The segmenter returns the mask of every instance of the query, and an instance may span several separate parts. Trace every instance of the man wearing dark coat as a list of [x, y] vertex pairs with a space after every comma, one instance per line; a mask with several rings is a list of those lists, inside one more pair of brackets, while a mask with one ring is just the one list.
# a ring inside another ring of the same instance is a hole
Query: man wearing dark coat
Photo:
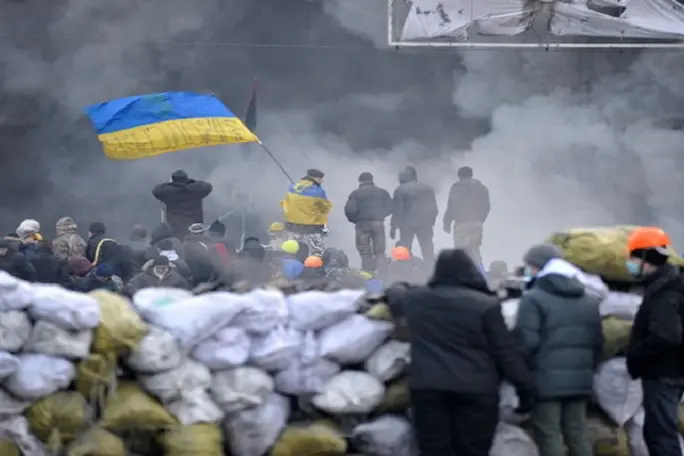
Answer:
[[165, 211], [166, 223], [171, 226], [174, 236], [182, 240], [187, 233], [188, 227], [195, 223], [203, 223], [203, 199], [209, 195], [213, 188], [211, 184], [207, 182], [190, 179], [184, 170], [177, 170], [172, 174], [171, 181], [159, 184], [153, 189], [153, 196], [165, 205]]

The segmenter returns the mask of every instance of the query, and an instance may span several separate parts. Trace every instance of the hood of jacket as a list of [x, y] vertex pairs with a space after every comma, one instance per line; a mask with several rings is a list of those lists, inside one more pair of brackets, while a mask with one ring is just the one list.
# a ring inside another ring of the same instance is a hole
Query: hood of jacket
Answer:
[[179, 256], [175, 250], [160, 250], [159, 255], [166, 257], [171, 262], [177, 261], [179, 260]]
[[537, 287], [549, 293], [557, 296], [577, 298], [585, 295], [585, 286], [579, 279], [583, 272], [570, 263], [562, 259], [553, 259], [547, 263], [543, 269], [536, 275], [530, 284], [530, 288]]
[[441, 252], [437, 261], [433, 275], [429, 282], [429, 286], [433, 287], [442, 285], [451, 286], [460, 286], [491, 294], [495, 294], [489, 287], [484, 275], [478, 268], [467, 253], [461, 249], [452, 249]]
[[405, 169], [400, 172], [398, 177], [400, 184], [405, 184], [405, 183], [417, 181], [417, 172], [415, 168], [411, 166], [407, 166]]
[[239, 255], [240, 258], [247, 258], [259, 261], [260, 262], [264, 260], [266, 252], [264, 247], [259, 243], [255, 241], [247, 241], [243, 247]]
[[77, 225], [74, 220], [70, 217], [62, 217], [57, 221], [56, 226], [56, 233], [58, 236], [68, 234], [76, 234]]
[[150, 244], [154, 244], [164, 239], [173, 238], [173, 233], [172, 229], [167, 223], [161, 223], [152, 230], [150, 238]]

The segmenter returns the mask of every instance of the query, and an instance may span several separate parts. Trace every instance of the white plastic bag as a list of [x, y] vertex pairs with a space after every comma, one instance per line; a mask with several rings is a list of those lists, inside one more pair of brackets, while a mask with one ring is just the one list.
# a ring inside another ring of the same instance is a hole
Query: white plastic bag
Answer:
[[246, 302], [245, 311], [238, 315], [232, 323], [233, 326], [244, 329], [250, 334], [258, 335], [267, 333], [275, 328], [286, 324], [288, 319], [288, 308], [286, 299], [283, 293], [278, 290], [256, 289], [244, 295]]
[[65, 359], [41, 354], [23, 354], [18, 356], [19, 366], [15, 373], [6, 379], [4, 386], [8, 391], [19, 398], [32, 400], [47, 396], [61, 389], [67, 388], [75, 376], [75, 369], [72, 363]]
[[356, 314], [321, 331], [319, 335], [320, 355], [340, 364], [355, 364], [363, 361], [385, 341], [393, 330], [393, 323], [382, 321], [372, 320], [362, 315]]
[[212, 338], [205, 341], [196, 346], [191, 353], [191, 357], [204, 364], [213, 371], [225, 370], [245, 364], [249, 358], [251, 346], [251, 341], [246, 332], [242, 328], [228, 327], [217, 332]]
[[171, 402], [166, 405], [166, 409], [178, 419], [181, 424], [186, 426], [201, 423], [216, 423], [222, 420], [224, 414], [222, 410], [216, 405], [207, 392], [201, 389], [197, 389], [183, 392], [182, 397]]
[[29, 319], [25, 312], [17, 310], [0, 312], [0, 350], [11, 352], [18, 352], [27, 342], [31, 334], [31, 324]]
[[263, 403], [266, 397], [272, 394], [274, 390], [274, 381], [266, 372], [260, 369], [252, 367], [244, 366], [216, 373], [214, 377], [211, 389], [212, 396], [219, 407], [227, 413], [233, 413], [257, 406]]
[[303, 337], [301, 333], [294, 329], [286, 327], [278, 327], [265, 336], [252, 337], [251, 343], [250, 363], [270, 372], [285, 369], [294, 361], [301, 347]]
[[332, 378], [321, 393], [312, 398], [312, 405], [321, 410], [333, 414], [354, 414], [369, 413], [381, 403], [385, 390], [384, 385], [375, 377], [365, 372], [357, 371], [344, 371]]
[[4, 271], [0, 271], [0, 311], [23, 310], [29, 307], [33, 300], [33, 285], [27, 282], [18, 279]]
[[193, 360], [187, 359], [178, 367], [168, 371], [147, 376], [141, 376], [139, 379], [145, 390], [158, 398], [164, 403], [168, 403], [181, 398], [184, 392], [195, 390], [208, 390], [212, 382], [211, 374], [207, 367]]
[[394, 340], [391, 340], [381, 346], [366, 359], [365, 364], [365, 370], [380, 380], [384, 382], [390, 381], [402, 374], [410, 363], [410, 344]]
[[494, 442], [490, 451], [490, 456], [538, 456], [539, 452], [534, 442], [528, 434], [520, 428], [509, 424], [500, 422], [497, 426]]
[[13, 355], [7, 352], [0, 351], [0, 379], [3, 379], [12, 375], [18, 370], [19, 366], [19, 359]]
[[15, 415], [20, 415], [31, 405], [31, 401], [20, 399], [13, 396], [0, 387], [0, 420], [3, 420]]
[[623, 319], [633, 320], [641, 304], [643, 297], [635, 294], [619, 292], [609, 292], [599, 306], [599, 312], [601, 317], [614, 316]]
[[176, 337], [182, 349], [189, 350], [205, 340], [210, 339], [220, 330], [230, 325], [233, 319], [245, 309], [245, 300], [243, 296], [227, 292], [212, 292], [164, 305], [146, 309], [143, 314], [148, 321], [167, 330]]
[[516, 325], [518, 312], [520, 303], [520, 299], [515, 298], [513, 299], [508, 299], [501, 302], [501, 311], [506, 325], [509, 330], [513, 330]]
[[641, 408], [632, 419], [631, 419], [624, 425], [628, 440], [630, 452], [630, 456], [649, 456], [649, 452], [645, 442], [643, 434], [644, 414], [643, 408]]
[[291, 326], [302, 331], [312, 330], [317, 331], [341, 321], [356, 313], [359, 307], [359, 300], [364, 294], [364, 290], [342, 290], [335, 292], [310, 291], [291, 295], [287, 298]]
[[100, 308], [96, 299], [86, 294], [66, 290], [60, 286], [51, 284], [34, 284], [33, 303], [29, 308], [29, 312], [34, 320], [43, 320], [51, 323], [63, 329], [76, 331], [92, 329], [98, 326], [100, 319]]
[[50, 454], [42, 443], [30, 433], [28, 422], [25, 417], [19, 415], [0, 421], [0, 439], [10, 440], [18, 447], [22, 455], [27, 456], [47, 456]]
[[601, 364], [594, 377], [594, 393], [597, 403], [618, 426], [622, 426], [637, 414], [642, 404], [643, 394], [640, 381], [631, 379], [627, 371], [625, 357], [611, 359]]
[[175, 339], [170, 333], [152, 326], [150, 330], [146, 335], [132, 352], [127, 361], [130, 368], [139, 373], [155, 374], [177, 368], [183, 363], [183, 358], [178, 345]]
[[75, 360], [88, 357], [90, 353], [90, 348], [93, 337], [91, 330], [75, 331], [68, 331], [46, 321], [38, 321], [34, 326], [29, 340], [26, 345], [24, 351], [30, 353], [38, 353]]
[[413, 456], [417, 454], [417, 450], [411, 424], [403, 417], [392, 415], [384, 415], [369, 422], [356, 426], [353, 431], [351, 439], [355, 448], [365, 454], [377, 456]]
[[507, 381], [503, 381], [500, 386], [499, 391], [499, 408], [500, 420], [513, 424], [512, 422], [516, 419], [515, 411], [519, 405], [519, 399], [514, 386]]
[[133, 296], [132, 301], [133, 306], [140, 315], [144, 316], [148, 310], [154, 309], [160, 307], [165, 307], [193, 297], [193, 295], [190, 291], [174, 288], [154, 288], [146, 288], [136, 292]]
[[586, 294], [594, 298], [597, 302], [601, 302], [605, 299], [609, 292], [609, 288], [608, 287], [599, 276], [580, 271], [576, 276], [577, 279], [584, 284], [585, 288]]
[[256, 407], [228, 416], [225, 423], [226, 440], [233, 456], [262, 456], [273, 445], [286, 424], [289, 417], [290, 404], [286, 398], [274, 393], [267, 397], [263, 403]]

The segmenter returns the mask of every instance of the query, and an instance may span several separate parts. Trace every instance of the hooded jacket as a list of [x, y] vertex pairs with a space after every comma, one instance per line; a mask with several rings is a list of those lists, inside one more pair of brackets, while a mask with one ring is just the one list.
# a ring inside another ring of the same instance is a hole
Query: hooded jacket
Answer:
[[50, 243], [42, 241], [40, 242], [25, 244], [22, 250], [35, 270], [35, 281], [41, 283], [58, 284], [71, 289], [74, 285], [69, 274], [68, 268], [66, 263], [59, 260], [53, 254]]
[[521, 352], [517, 347], [514, 338], [506, 327], [496, 296], [489, 289], [485, 279], [464, 250], [446, 250], [440, 254], [433, 276], [427, 285], [404, 288], [392, 287], [387, 292], [387, 297], [393, 316], [406, 321], [411, 345], [410, 387], [416, 389], [448, 391], [463, 394], [475, 394], [498, 395], [502, 375], [517, 387], [518, 391], [529, 391], [531, 387], [531, 377]]
[[86, 253], [87, 245], [86, 241], [76, 232], [77, 226], [72, 217], [63, 217], [56, 222], [56, 236], [52, 243], [52, 250], [55, 257], [60, 261], [67, 262], [71, 257], [78, 256], [84, 257]]
[[265, 260], [266, 254], [265, 248], [255, 239], [247, 239], [243, 247], [238, 256], [235, 272], [238, 280], [244, 280], [253, 284], [261, 284], [267, 282], [271, 277], [271, 271], [269, 265]]
[[160, 287], [169, 288], [190, 289], [190, 284], [176, 269], [175, 265], [171, 262], [168, 272], [161, 277], [158, 276], [153, 273], [154, 264], [154, 260], [150, 260], [144, 264], [141, 272], [131, 279], [125, 288], [126, 294], [130, 296], [145, 288]]
[[7, 253], [0, 257], [0, 270], [4, 271], [9, 274], [15, 277], [26, 281], [33, 282], [36, 280], [36, 271], [32, 264], [27, 260], [26, 256], [14, 248], [9, 241], [0, 238], [0, 248], [7, 248]]
[[438, 211], [434, 188], [417, 180], [417, 173], [414, 167], [408, 167], [398, 175], [400, 184], [395, 191], [393, 196], [391, 226], [394, 229], [418, 228], [424, 226], [434, 227]]
[[574, 397], [592, 396], [594, 373], [602, 352], [603, 340], [601, 321], [598, 308], [599, 301], [587, 294], [584, 286], [577, 277], [581, 271], [563, 259], [553, 259], [537, 274], [529, 284], [529, 290], [524, 293], [520, 301], [516, 327], [522, 338], [534, 374], [536, 395], [541, 400], [551, 400]]
[[152, 193], [156, 199], [166, 205], [166, 221], [171, 227], [175, 234], [186, 233], [189, 226], [195, 223], [203, 223], [203, 199], [207, 197], [213, 189], [210, 183], [189, 179], [184, 182], [167, 182], [159, 184], [154, 188]]
[[179, 239], [174, 236], [172, 228], [167, 223], [161, 223], [152, 230], [150, 237], [150, 246], [145, 255], [145, 262], [157, 256], [160, 250], [159, 245], [160, 242], [167, 239], [171, 240], [173, 248], [183, 260], [185, 257], [184, 246], [180, 239]]
[[392, 198], [386, 190], [378, 187], [371, 181], [360, 182], [359, 187], [350, 194], [344, 209], [345, 215], [350, 223], [355, 224], [365, 222], [383, 221], [392, 211]]
[[451, 226], [452, 223], [483, 223], [486, 219], [490, 211], [490, 201], [488, 188], [476, 179], [464, 179], [453, 184], [450, 191], [446, 210], [444, 214], [443, 222], [445, 226]]

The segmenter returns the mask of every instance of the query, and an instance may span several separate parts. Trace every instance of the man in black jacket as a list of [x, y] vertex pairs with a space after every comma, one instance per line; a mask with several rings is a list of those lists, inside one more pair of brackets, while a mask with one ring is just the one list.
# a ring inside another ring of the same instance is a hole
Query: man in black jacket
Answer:
[[412, 362], [409, 376], [414, 423], [420, 456], [488, 456], [499, 418], [499, 391], [502, 375], [516, 387], [520, 402], [518, 413], [527, 413], [531, 408], [533, 400], [531, 377], [521, 351], [517, 348], [515, 339], [506, 327], [496, 296], [489, 290], [485, 278], [464, 250], [446, 250], [440, 254], [433, 276], [427, 286], [400, 288], [396, 286], [387, 291], [388, 302], [395, 318], [404, 319], [408, 328]]
[[671, 244], [669, 237], [662, 229], [654, 227], [636, 228], [630, 235], [628, 243], [629, 257], [625, 267], [636, 277], [642, 279], [645, 286], [644, 297], [635, 317], [627, 351], [627, 366], [629, 374], [635, 379], [641, 379], [645, 417], [644, 428], [644, 438], [650, 454], [661, 456], [680, 456], [678, 424], [678, 414], [684, 387], [684, 341], [682, 331], [684, 324], [684, 283], [680, 269], [668, 264], [668, 248]]
[[0, 270], [4, 271], [9, 274], [19, 279], [32, 282], [36, 280], [36, 271], [32, 264], [28, 260], [25, 255], [20, 252], [13, 246], [11, 242], [4, 239], [0, 239]]
[[86, 258], [91, 262], [93, 267], [97, 267], [101, 264], [108, 264], [112, 274], [119, 277], [124, 280], [128, 280], [131, 276], [132, 272], [131, 263], [126, 256], [126, 253], [119, 243], [112, 238], [106, 236], [106, 230], [105, 225], [101, 222], [92, 222], [89, 227], [89, 237], [87, 241]]
[[391, 214], [392, 206], [392, 199], [388, 192], [374, 184], [373, 175], [368, 172], [364, 172], [358, 177], [359, 187], [351, 193], [345, 206], [345, 214], [349, 222], [355, 225], [356, 239], [356, 246], [362, 261], [362, 269], [371, 273], [377, 269], [377, 259], [384, 257], [386, 248], [384, 219]]
[[400, 232], [400, 238], [397, 244], [411, 249], [415, 237], [418, 241], [421, 249], [423, 259], [431, 265], [434, 260], [434, 246], [433, 242], [434, 226], [438, 212], [438, 208], [434, 188], [424, 183], [418, 182], [416, 168], [408, 166], [399, 175], [400, 186], [394, 191], [390, 235], [395, 240], [397, 228]]
[[190, 179], [185, 171], [177, 170], [172, 174], [171, 181], [159, 184], [153, 189], [153, 196], [165, 205], [166, 222], [171, 226], [174, 236], [182, 240], [185, 236], [189, 226], [195, 223], [203, 223], [203, 199], [209, 195], [214, 187], [209, 183]]

